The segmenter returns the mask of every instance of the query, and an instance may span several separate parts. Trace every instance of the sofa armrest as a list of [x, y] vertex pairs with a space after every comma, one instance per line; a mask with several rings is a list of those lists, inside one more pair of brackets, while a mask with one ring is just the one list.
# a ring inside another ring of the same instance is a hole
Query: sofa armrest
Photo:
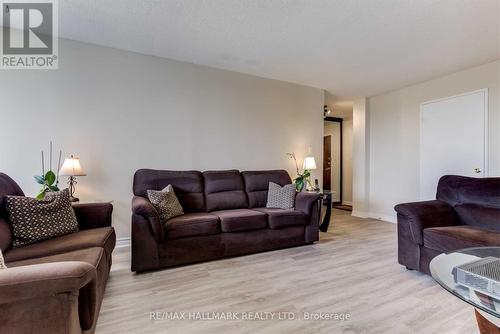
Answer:
[[319, 201], [321, 197], [320, 194], [316, 193], [308, 192], [300, 192], [296, 194], [295, 203], [295, 209], [304, 213], [308, 216], [310, 216], [315, 202]]
[[397, 213], [398, 220], [398, 224], [404, 224], [408, 226], [412, 237], [413, 242], [423, 246], [423, 230], [427, 228], [458, 225], [458, 224], [453, 207], [442, 201], [436, 200], [406, 203], [396, 205], [394, 209]]
[[111, 226], [112, 220], [112, 215], [113, 207], [111, 203], [95, 203], [79, 204], [77, 203], [72, 205], [77, 219], [80, 230], [85, 230], [103, 227], [107, 227]]
[[149, 200], [143, 197], [139, 196], [134, 196], [132, 202], [132, 210], [133, 214], [141, 216], [145, 218], [149, 222], [152, 232], [155, 237], [157, 241], [164, 241], [164, 233], [162, 225], [157, 211]]

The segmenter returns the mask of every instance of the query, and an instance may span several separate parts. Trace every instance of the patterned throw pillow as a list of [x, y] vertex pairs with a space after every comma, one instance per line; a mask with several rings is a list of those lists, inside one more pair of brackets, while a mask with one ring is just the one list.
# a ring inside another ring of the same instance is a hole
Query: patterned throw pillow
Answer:
[[160, 219], [163, 224], [170, 219], [184, 214], [183, 209], [180, 203], [175, 194], [173, 187], [169, 185], [160, 191], [152, 190], [147, 190], [148, 197], [150, 201], [159, 213]]
[[0, 271], [1, 269], [5, 269], [8, 267], [5, 264], [2, 252], [0, 249]]
[[6, 196], [6, 207], [12, 227], [13, 241], [12, 243], [13, 247], [20, 247], [59, 236], [76, 232], [78, 231], [78, 223], [74, 211], [71, 206], [70, 197], [68, 189], [57, 192], [48, 192], [43, 200], [39, 200], [32, 198], [21, 196]]
[[295, 199], [296, 192], [294, 184], [289, 184], [282, 187], [275, 183], [269, 181], [269, 185], [267, 203], [266, 208], [272, 208], [289, 209], [294, 207]]

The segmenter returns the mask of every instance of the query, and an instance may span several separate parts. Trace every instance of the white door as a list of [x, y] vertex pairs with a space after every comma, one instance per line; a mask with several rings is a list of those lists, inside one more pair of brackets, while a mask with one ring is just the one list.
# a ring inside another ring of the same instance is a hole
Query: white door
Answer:
[[487, 111], [488, 91], [486, 89], [421, 104], [421, 142], [420, 191], [421, 200], [435, 199], [436, 191], [439, 178], [444, 175], [449, 174], [477, 177], [483, 177], [487, 175], [486, 166], [487, 142]]

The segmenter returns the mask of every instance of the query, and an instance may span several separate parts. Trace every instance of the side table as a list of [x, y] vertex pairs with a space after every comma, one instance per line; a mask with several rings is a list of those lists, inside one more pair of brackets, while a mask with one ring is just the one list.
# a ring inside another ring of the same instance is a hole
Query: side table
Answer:
[[332, 210], [333, 200], [332, 192], [328, 190], [314, 190], [309, 192], [319, 193], [322, 198], [322, 204], [326, 204], [326, 210], [325, 215], [322, 222], [319, 227], [319, 230], [326, 233], [329, 227], [331, 215]]

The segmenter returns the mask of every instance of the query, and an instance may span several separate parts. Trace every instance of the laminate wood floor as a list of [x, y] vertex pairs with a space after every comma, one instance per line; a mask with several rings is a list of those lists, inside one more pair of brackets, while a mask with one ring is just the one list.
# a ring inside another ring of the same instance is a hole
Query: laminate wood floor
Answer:
[[[320, 235], [320, 241], [312, 245], [192, 265], [142, 274], [132, 274], [129, 268], [130, 256], [128, 247], [115, 250], [113, 266], [98, 322], [97, 333], [333, 333], [418, 333], [463, 334], [478, 333], [472, 308], [442, 289], [428, 276], [412, 271], [408, 271], [397, 263], [396, 225], [381, 221], [351, 217], [348, 211], [334, 210], [329, 231]], [[304, 312], [315, 314], [349, 314], [349, 320], [304, 320]], [[168, 319], [168, 316], [182, 318], [182, 312], [193, 320]], [[235, 320], [209, 320], [214, 317], [229, 318], [229, 311]], [[161, 312], [155, 315], [159, 320], [151, 320], [151, 312]], [[275, 318], [269, 319], [273, 313]]]

